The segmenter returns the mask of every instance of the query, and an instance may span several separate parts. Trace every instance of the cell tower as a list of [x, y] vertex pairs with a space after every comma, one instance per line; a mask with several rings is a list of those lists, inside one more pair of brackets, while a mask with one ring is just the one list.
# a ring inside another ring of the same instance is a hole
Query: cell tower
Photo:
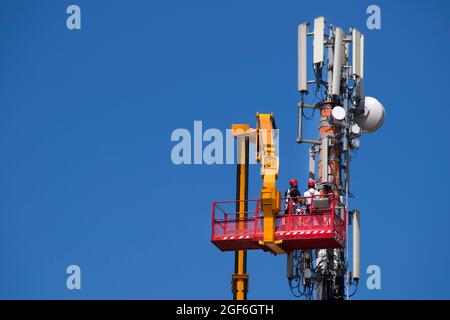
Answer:
[[[297, 143], [312, 143], [309, 154], [310, 158], [309, 177], [314, 180], [317, 162], [317, 180], [320, 189], [328, 189], [325, 193], [332, 193], [340, 197], [340, 203], [347, 213], [349, 206], [351, 150], [359, 149], [360, 143], [359, 139], [362, 134], [376, 131], [384, 122], [385, 112], [383, 106], [376, 99], [364, 96], [364, 36], [356, 29], [350, 29], [347, 35], [342, 28], [331, 25], [326, 29], [326, 22], [324, 16], [314, 19], [313, 31], [309, 33], [310, 23], [304, 23], [298, 26], [298, 90], [302, 98], [298, 106], [298, 124]], [[288, 275], [295, 281], [302, 275], [305, 283], [311, 282], [313, 269], [317, 286], [316, 295], [317, 299], [342, 299], [349, 294], [344, 290], [346, 275], [348, 285], [358, 281], [360, 277], [359, 258], [359, 224], [360, 214], [358, 210], [352, 210], [350, 214], [353, 230], [353, 274], [347, 273], [348, 236], [346, 236], [345, 247], [337, 249], [317, 250], [315, 269], [312, 268], [310, 252], [296, 252], [288, 260], [288, 269], [299, 264], [303, 266], [302, 274]], [[304, 139], [302, 135], [302, 119], [306, 117], [304, 111], [307, 108], [320, 111], [319, 140]], [[308, 81], [308, 38], [312, 38], [313, 48], [312, 66], [314, 79]], [[314, 94], [315, 104], [304, 104], [305, 94]], [[346, 215], [346, 226], [350, 221]]]
[[[273, 114], [257, 114], [256, 129], [251, 129], [248, 124], [236, 124], [232, 126], [237, 142], [238, 155], [236, 200], [214, 202], [212, 216], [212, 241], [221, 251], [235, 251], [235, 273], [232, 277], [233, 299], [246, 299], [248, 290], [247, 259], [246, 251], [258, 249], [276, 254], [287, 254], [287, 276], [292, 294], [320, 300], [343, 299], [350, 298], [349, 287], [357, 284], [360, 277], [360, 246], [359, 242], [360, 210], [349, 210], [351, 151], [359, 148], [361, 134], [374, 132], [383, 125], [385, 114], [384, 107], [377, 99], [364, 96], [364, 36], [357, 29], [350, 29], [347, 35], [342, 28], [331, 25], [327, 28], [325, 18], [319, 17], [314, 20], [314, 25], [310, 33], [310, 23], [304, 23], [298, 26], [298, 88], [301, 98], [298, 104], [297, 143], [311, 144], [309, 151], [309, 179], [317, 180], [315, 192], [307, 196], [282, 198], [276, 186], [279, 164], [275, 135], [276, 126]], [[256, 158], [261, 164], [261, 174], [263, 181], [260, 198], [248, 200], [248, 163], [250, 142], [256, 144]], [[303, 119], [312, 120], [316, 109], [320, 114], [318, 140], [304, 138], [302, 132]], [[353, 260], [351, 273], [348, 269], [348, 225], [352, 226], [353, 235], [352, 254]], [[311, 37], [313, 46], [312, 65], [308, 58], [308, 42]], [[313, 80], [308, 80], [308, 65], [312, 66]], [[305, 103], [305, 96], [312, 96], [312, 103]], [[305, 116], [305, 109], [310, 109], [311, 117]]]

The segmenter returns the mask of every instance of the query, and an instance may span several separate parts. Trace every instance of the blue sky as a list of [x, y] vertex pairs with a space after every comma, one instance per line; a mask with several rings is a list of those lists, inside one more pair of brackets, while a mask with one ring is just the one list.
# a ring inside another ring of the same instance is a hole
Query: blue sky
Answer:
[[[367, 290], [364, 273], [357, 299], [428, 298], [450, 298], [450, 280], [445, 276], [450, 259], [449, 244], [450, 211], [445, 203], [449, 193], [448, 132], [449, 106], [444, 94], [450, 85], [447, 54], [449, 47], [447, 1], [377, 1], [382, 11], [382, 30], [368, 30], [365, 25], [369, 1], [119, 1], [30, 1], [2, 0], [0, 4], [0, 271], [0, 298], [229, 299], [233, 253], [223, 254], [210, 243], [210, 201], [234, 198], [234, 166], [174, 165], [170, 159], [172, 131], [177, 128], [193, 129], [193, 120], [202, 120], [204, 128], [228, 129], [231, 123], [254, 123], [256, 112], [274, 112], [280, 130], [281, 148], [280, 189], [293, 176], [305, 181], [307, 172], [307, 146], [295, 144], [296, 120], [296, 25], [322, 15], [334, 25], [359, 28], [366, 36], [365, 92], [383, 102], [387, 112], [386, 124], [375, 134], [364, 136], [352, 169], [352, 191], [356, 196], [350, 205], [362, 211], [362, 271], [374, 263], [382, 268], [382, 290]], [[250, 299], [292, 299], [285, 277], [285, 257], [259, 252], [249, 252]], [[82, 31], [69, 31], [66, 27], [66, 7], [74, 2], [82, 9]], [[82, 291], [66, 290], [66, 266], [78, 264], [82, 271]], [[261, 183], [258, 166], [251, 166], [250, 197], [257, 197]], [[304, 134], [314, 138], [316, 123], [307, 123]]]

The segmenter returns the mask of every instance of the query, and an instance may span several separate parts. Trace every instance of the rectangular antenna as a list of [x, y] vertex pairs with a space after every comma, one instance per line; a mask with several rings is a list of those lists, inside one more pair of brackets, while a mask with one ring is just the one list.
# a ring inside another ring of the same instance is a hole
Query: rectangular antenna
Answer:
[[342, 69], [343, 42], [344, 35], [344, 31], [340, 28], [336, 28], [335, 37], [334, 51], [333, 66], [333, 78], [331, 92], [332, 95], [339, 96], [340, 94], [341, 73]]
[[302, 93], [308, 92], [307, 73], [307, 34], [309, 23], [305, 23], [298, 26], [298, 91]]
[[361, 34], [357, 29], [353, 29], [352, 36], [352, 44], [353, 42], [352, 49], [352, 56], [353, 75], [355, 75], [361, 78], [363, 78], [363, 73], [364, 51], [364, 38]]
[[360, 212], [356, 210], [354, 210], [352, 215], [353, 237], [353, 269], [352, 267], [353, 275], [353, 280], [359, 280], [360, 278]]
[[357, 30], [353, 28], [352, 37], [352, 54], [353, 74], [357, 80], [355, 90], [353, 95], [355, 99], [357, 107], [361, 102], [364, 97], [364, 36]]
[[323, 17], [319, 17], [314, 20], [314, 37], [313, 44], [314, 54], [313, 63], [316, 64], [323, 64], [324, 60], [324, 36], [325, 22], [325, 18]]
[[361, 35], [360, 42], [360, 77], [363, 78], [364, 78], [364, 35]]
[[328, 171], [328, 150], [329, 152], [328, 145], [328, 138], [329, 137], [325, 136], [321, 139], [321, 150], [320, 154], [322, 167], [322, 173], [321, 171], [322, 178], [322, 182], [329, 182]]

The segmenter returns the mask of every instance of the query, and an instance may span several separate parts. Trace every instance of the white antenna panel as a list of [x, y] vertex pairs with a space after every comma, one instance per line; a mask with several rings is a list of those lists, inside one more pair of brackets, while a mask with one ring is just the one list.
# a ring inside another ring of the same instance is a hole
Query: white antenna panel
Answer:
[[325, 22], [325, 18], [323, 17], [319, 17], [314, 20], [314, 35], [313, 46], [314, 52], [313, 63], [315, 64], [319, 64], [317, 63], [323, 64], [324, 60], [324, 36]]
[[363, 78], [364, 78], [364, 35], [361, 35], [360, 42], [360, 77]]
[[352, 36], [352, 40], [353, 44], [352, 49], [353, 49], [352, 56], [353, 74], [361, 78], [365, 77], [364, 76], [364, 37], [358, 30], [354, 29], [353, 28]]
[[333, 78], [331, 92], [332, 95], [339, 96], [340, 94], [340, 87], [341, 77], [342, 65], [343, 45], [344, 31], [340, 28], [336, 28], [335, 37], [334, 51], [333, 68]]
[[308, 91], [307, 74], [307, 39], [308, 23], [305, 23], [298, 26], [298, 91], [303, 93]]

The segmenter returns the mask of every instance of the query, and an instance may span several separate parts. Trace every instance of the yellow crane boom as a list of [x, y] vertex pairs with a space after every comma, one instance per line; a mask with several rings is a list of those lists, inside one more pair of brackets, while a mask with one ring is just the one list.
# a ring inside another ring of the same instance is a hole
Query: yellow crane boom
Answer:
[[264, 215], [263, 219], [264, 223], [264, 237], [260, 244], [269, 247], [275, 253], [286, 253], [279, 245], [281, 241], [275, 241], [275, 221], [277, 213], [280, 211], [281, 196], [280, 192], [276, 187], [276, 181], [278, 177], [279, 165], [279, 158], [277, 154], [275, 137], [276, 131], [276, 126], [274, 118], [272, 114], [257, 114], [256, 142], [257, 148], [257, 161], [261, 163], [261, 175], [263, 179], [263, 185], [261, 191], [261, 202], [262, 210]]

